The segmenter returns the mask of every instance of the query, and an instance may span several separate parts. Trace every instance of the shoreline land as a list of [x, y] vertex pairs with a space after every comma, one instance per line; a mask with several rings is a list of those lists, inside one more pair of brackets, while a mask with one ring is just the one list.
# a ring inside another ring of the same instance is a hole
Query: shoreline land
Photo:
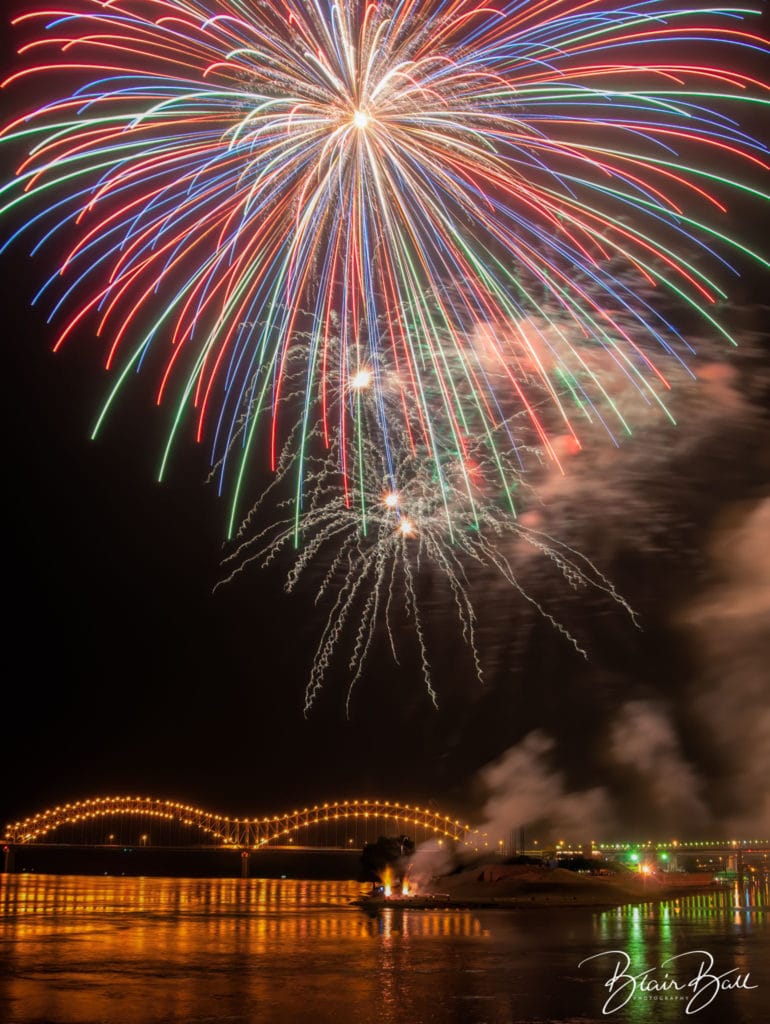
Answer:
[[353, 901], [356, 905], [377, 910], [387, 907], [410, 909], [470, 909], [556, 907], [609, 907], [632, 903], [654, 901], [716, 890], [718, 886], [712, 874], [638, 875], [629, 871], [609, 876], [586, 875], [563, 869], [532, 866], [484, 865], [438, 879], [413, 896], [369, 896]]

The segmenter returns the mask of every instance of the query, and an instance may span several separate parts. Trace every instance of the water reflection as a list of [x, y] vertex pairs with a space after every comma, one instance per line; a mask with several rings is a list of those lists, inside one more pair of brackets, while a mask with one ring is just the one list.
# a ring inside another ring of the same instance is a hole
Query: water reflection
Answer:
[[[0, 932], [24, 933], [26, 915], [35, 915], [30, 928], [41, 935], [54, 928], [58, 933], [70, 918], [138, 915], [157, 924], [165, 917], [184, 923], [187, 918], [195, 919], [196, 929], [202, 925], [208, 933], [224, 934], [246, 923], [251, 935], [262, 938], [382, 936], [478, 936], [483, 932], [479, 919], [466, 912], [454, 910], [409, 913], [395, 907], [375, 916], [365, 916], [350, 902], [370, 889], [356, 883], [284, 880], [186, 879], [65, 877], [34, 875], [7, 875], [0, 887]], [[56, 918], [47, 929], [46, 917]], [[78, 920], [78, 927], [81, 931], [85, 922]], [[329, 914], [328, 910], [347, 912]]]
[[770, 899], [770, 880], [766, 876], [755, 881], [738, 882], [711, 892], [701, 893], [663, 901], [619, 907], [598, 915], [600, 937], [609, 940], [616, 934], [630, 934], [638, 941], [642, 940], [645, 923], [652, 923], [670, 932], [670, 926], [684, 913], [689, 923], [705, 923], [713, 919], [724, 920], [729, 918], [740, 931], [749, 931], [754, 927], [767, 922]]
[[[624, 950], [632, 960], [628, 972], [636, 976], [651, 969], [656, 980], [673, 979], [681, 983], [691, 980], [698, 970], [698, 964], [714, 957], [714, 973], [753, 974], [753, 984], [766, 976], [768, 933], [768, 878], [737, 883], [715, 891], [652, 903], [621, 907], [596, 915], [596, 936], [603, 950]], [[667, 1007], [671, 1019], [685, 1019], [687, 1003], [693, 992], [692, 988], [680, 993], [673, 985], [670, 990], [645, 997], [636, 997], [624, 1007], [623, 1019], [631, 1024], [670, 1019], [664, 1014]], [[697, 1019], [704, 1020], [715, 1014], [714, 1019], [765, 1020], [767, 1015], [766, 995], [758, 997], [753, 990], [744, 994], [743, 1006], [727, 993], [720, 993], [707, 1013], [703, 1010], [697, 1012]], [[608, 957], [593, 965], [595, 975], [605, 981], [612, 972], [613, 957]], [[758, 959], [755, 947], [745, 941], [755, 935], [765, 951]], [[739, 1016], [731, 1018], [728, 1006]], [[703, 951], [704, 956], [693, 951]]]
[[[413, 911], [391, 908], [373, 918], [349, 903], [363, 888], [354, 882], [240, 879], [81, 878], [22, 875], [0, 877], [0, 1020], [5, 1024], [164, 1024], [199, 1021], [286, 1024], [514, 1024], [520, 1021], [600, 1021], [607, 969], [578, 970], [580, 959], [602, 950], [625, 949], [639, 972], [689, 948], [710, 949], [722, 967], [751, 971], [761, 990], [722, 995], [714, 1011], [697, 1015], [704, 1024], [730, 1019], [738, 1024], [770, 1020], [770, 928], [767, 885], [737, 886], [714, 893], [611, 910]], [[634, 1024], [654, 1020], [663, 1023], [685, 1020], [681, 1004], [635, 1000], [618, 1019]]]
[[287, 910], [292, 904], [304, 907], [332, 903], [349, 902], [367, 888], [354, 883], [261, 879], [207, 879], [79, 877], [22, 874], [0, 876], [0, 910], [6, 914], [35, 913], [79, 913], [82, 909], [101, 913], [154, 911], [224, 913], [277, 904]]

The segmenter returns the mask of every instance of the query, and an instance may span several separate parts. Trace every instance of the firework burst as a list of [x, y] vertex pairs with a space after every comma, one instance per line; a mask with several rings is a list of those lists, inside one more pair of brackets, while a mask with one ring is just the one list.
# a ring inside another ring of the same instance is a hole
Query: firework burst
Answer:
[[[6, 127], [4, 138], [29, 149], [14, 180], [3, 186], [4, 213], [19, 208], [25, 220], [9, 236], [36, 235], [35, 252], [60, 232], [71, 241], [58, 271], [40, 291], [64, 320], [57, 344], [90, 324], [105, 338], [115, 379], [98, 424], [131, 374], [147, 361], [161, 366], [157, 401], [169, 400], [173, 414], [160, 474], [182, 425], [191, 421], [197, 440], [209, 437], [222, 488], [231, 479], [230, 530], [238, 524], [250, 471], [269, 448], [275, 467], [287, 427], [278, 421], [287, 363], [300, 335], [309, 329], [295, 470], [301, 510], [310, 434], [320, 419], [323, 440], [337, 456], [343, 508], [354, 508], [355, 478], [367, 475], [357, 403], [334, 402], [330, 391], [372, 388], [389, 488], [395, 488], [393, 446], [407, 425], [440, 473], [439, 436], [463, 457], [479, 436], [505, 456], [512, 440], [498, 429], [515, 403], [528, 419], [546, 456], [556, 459], [548, 426], [517, 363], [523, 360], [566, 432], [577, 438], [584, 414], [599, 416], [612, 435], [630, 428], [603, 374], [587, 370], [580, 346], [603, 347], [628, 383], [661, 405], [668, 384], [664, 365], [687, 351], [674, 323], [636, 285], [640, 280], [696, 311], [716, 332], [730, 336], [713, 312], [732, 259], [757, 258], [724, 226], [727, 194], [760, 194], [740, 168], [766, 170], [765, 148], [741, 129], [734, 116], [737, 105], [767, 104], [766, 87], [738, 67], [764, 44], [750, 27], [755, 11], [731, 5], [690, 8], [655, 0], [616, 7], [600, 0], [477, 4], [468, 0], [405, 0], [391, 4], [207, 0], [72, 0], [56, 10], [24, 14], [16, 22], [40, 32], [20, 49], [33, 63], [5, 83], [37, 77], [50, 98]], [[398, 408], [386, 400], [388, 373], [402, 383]], [[535, 345], [527, 326], [533, 319], [553, 323]]]
[[[394, 438], [387, 460], [380, 445], [375, 411], [364, 407], [361, 419], [371, 429], [360, 437], [362, 476], [357, 477], [350, 502], [338, 487], [341, 439], [335, 431], [329, 445], [321, 422], [309, 432], [309, 447], [319, 454], [307, 454], [305, 505], [298, 537], [297, 496], [275, 501], [286, 517], [263, 527], [261, 513], [272, 493], [280, 495], [300, 456], [295, 437], [290, 436], [280, 456], [274, 480], [240, 526], [235, 547], [225, 560], [224, 585], [255, 566], [266, 568], [290, 553], [292, 564], [284, 585], [289, 593], [306, 577], [316, 580], [316, 604], [327, 605], [327, 615], [315, 653], [305, 696], [305, 712], [309, 712], [333, 665], [339, 665], [347, 648], [348, 704], [379, 633], [386, 633], [395, 662], [399, 660], [394, 617], [406, 618], [417, 649], [426, 690], [436, 707], [439, 698], [433, 682], [425, 613], [421, 605], [418, 578], [428, 575], [444, 582], [479, 680], [483, 677], [482, 656], [477, 640], [471, 578], [489, 570], [550, 622], [583, 656], [585, 652], [573, 635], [520, 583], [520, 571], [536, 557], [549, 561], [573, 590], [588, 587], [604, 592], [635, 618], [630, 607], [592, 562], [567, 545], [511, 516], [506, 496], [500, 490], [500, 464], [483, 444], [461, 462], [449, 446], [441, 451], [438, 462], [428, 452], [415, 452], [407, 431]], [[530, 489], [512, 463], [503, 467], [508, 488]], [[396, 490], [391, 483], [394, 476], [400, 482]]]

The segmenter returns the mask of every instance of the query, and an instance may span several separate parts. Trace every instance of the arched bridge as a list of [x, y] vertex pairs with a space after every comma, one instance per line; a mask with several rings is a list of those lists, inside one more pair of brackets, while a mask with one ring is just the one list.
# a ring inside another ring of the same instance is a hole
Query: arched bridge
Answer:
[[4, 835], [4, 843], [20, 846], [56, 843], [79, 845], [100, 845], [118, 843], [154, 846], [178, 846], [184, 833], [191, 837], [197, 836], [202, 845], [248, 850], [284, 846], [313, 846], [351, 849], [384, 834], [405, 833], [418, 843], [432, 837], [471, 847], [486, 845], [486, 835], [437, 810], [397, 802], [362, 799], [328, 802], [274, 816], [247, 818], [230, 817], [179, 802], [147, 796], [108, 796], [82, 800], [50, 808], [7, 826]]

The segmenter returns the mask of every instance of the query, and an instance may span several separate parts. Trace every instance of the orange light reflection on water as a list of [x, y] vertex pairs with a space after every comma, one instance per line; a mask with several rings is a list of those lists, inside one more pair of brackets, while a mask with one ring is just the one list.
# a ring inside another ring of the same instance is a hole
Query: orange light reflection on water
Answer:
[[[478, 918], [469, 912], [434, 911], [408, 915], [395, 908], [373, 918], [349, 902], [370, 888], [356, 883], [282, 880], [114, 878], [29, 875], [0, 876], [0, 937], [7, 962], [0, 972], [0, 1003], [10, 1007], [10, 1020], [73, 1024], [95, 1020], [118, 1024], [147, 1024], [151, 1020], [219, 1019], [247, 1007], [263, 1007], [265, 1021], [300, 1020], [297, 1002], [307, 1002], [306, 988], [315, 983], [306, 969], [321, 962], [330, 964], [329, 985], [344, 988], [350, 1006], [375, 1005], [399, 985], [387, 972], [405, 967], [411, 940], [484, 936]], [[148, 1017], [148, 991], [162, 1016]]]

